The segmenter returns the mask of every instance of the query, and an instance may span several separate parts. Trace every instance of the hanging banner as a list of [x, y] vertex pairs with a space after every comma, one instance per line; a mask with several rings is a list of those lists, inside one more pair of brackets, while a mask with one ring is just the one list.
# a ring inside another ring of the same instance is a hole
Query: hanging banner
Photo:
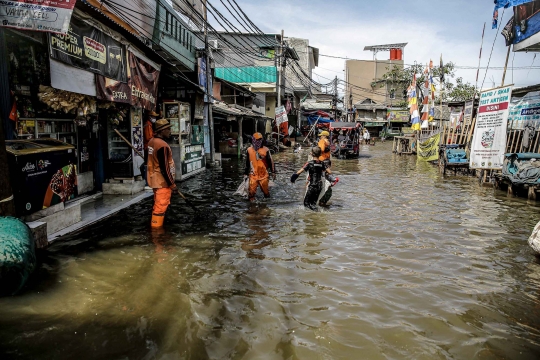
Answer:
[[514, 98], [511, 103], [509, 113], [508, 124], [511, 129], [524, 129], [526, 125], [531, 125], [536, 129], [538, 129], [540, 125], [540, 105], [539, 92], [531, 92], [520, 98]]
[[439, 134], [432, 136], [422, 143], [419, 143], [418, 146], [417, 158], [424, 161], [435, 161], [439, 159], [439, 154], [440, 132]]
[[128, 50], [129, 64], [129, 81], [131, 89], [131, 105], [137, 107], [141, 107], [147, 110], [154, 111], [156, 107], [158, 83], [160, 70], [158, 70], [146, 62], [140, 59], [132, 52]]
[[283, 123], [286, 122], [288, 122], [287, 112], [286, 111], [285, 106], [275, 107], [275, 113], [276, 125], [279, 126]]
[[131, 102], [131, 88], [128, 83], [115, 80], [108, 78], [98, 74], [95, 74], [96, 92], [97, 98], [101, 100], [105, 100], [113, 102], [125, 103], [130, 104]]
[[474, 169], [502, 169], [505, 152], [507, 133], [507, 127], [509, 112], [509, 108], [512, 90], [512, 86], [504, 87], [483, 91], [480, 96], [480, 100], [470, 154], [470, 167]]
[[81, 20], [73, 17], [67, 34], [50, 34], [49, 38], [51, 58], [58, 60], [72, 66], [98, 74], [119, 81], [126, 82], [127, 78], [124, 54], [124, 46], [120, 43], [96, 28], [92, 27]]
[[71, 17], [76, 0], [14, 0], [12, 1], [0, 1], [0, 26], [27, 30], [60, 33], [66, 34], [68, 31]]
[[471, 100], [472, 101], [467, 101], [465, 104], [463, 117], [464, 125], [469, 125], [472, 123], [473, 113], [473, 101]]

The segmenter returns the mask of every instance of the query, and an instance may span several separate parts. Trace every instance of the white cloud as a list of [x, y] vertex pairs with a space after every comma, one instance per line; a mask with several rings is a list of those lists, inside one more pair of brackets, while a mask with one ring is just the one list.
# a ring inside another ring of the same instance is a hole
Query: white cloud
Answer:
[[[393, 7], [387, 2], [385, 11], [371, 11], [365, 7], [359, 7], [343, 1], [322, 2], [301, 0], [293, 2], [280, 0], [250, 2], [236, 0], [255, 24], [265, 32], [278, 33], [284, 28], [285, 35], [309, 39], [310, 45], [319, 48], [321, 54], [360, 59], [372, 59], [372, 52], [363, 51], [364, 46], [389, 43], [408, 42], [405, 52], [405, 63], [410, 64], [416, 62], [425, 63], [432, 59], [438, 64], [441, 53], [445, 62], [451, 61], [460, 66], [477, 66], [483, 24], [487, 21], [483, 50], [482, 67], [487, 65], [496, 31], [490, 28], [491, 4], [487, 3], [482, 8], [476, 3], [468, 5], [466, 1], [447, 10], [456, 12], [443, 14], [447, 22], [439, 22], [435, 20], [436, 14], [424, 21], [416, 16], [412, 22], [401, 0], [398, 7]], [[343, 78], [344, 60], [320, 57], [319, 68], [314, 71], [325, 78], [331, 79], [337, 76]], [[540, 70], [515, 70], [512, 75], [511, 69], [507, 72], [506, 83], [510, 83], [513, 75], [514, 83], [519, 86], [529, 85], [540, 82]], [[506, 55], [506, 50], [503, 37], [499, 34], [496, 40], [490, 66], [503, 68]], [[519, 53], [515, 55], [514, 67], [530, 67], [534, 54]], [[489, 70], [484, 87], [490, 87], [492, 77], [496, 86], [500, 85], [503, 70]], [[476, 69], [469, 70], [459, 69], [455, 74], [474, 84], [476, 76]], [[377, 58], [384, 59], [388, 57], [388, 53], [380, 53]], [[503, 26], [509, 18], [509, 11], [501, 22]], [[484, 77], [485, 70], [480, 70], [480, 85]], [[314, 76], [315, 81], [328, 82], [328, 80]], [[465, 32], [464, 27], [477, 30]], [[511, 52], [510, 67], [514, 56]], [[418, 4], [414, 0], [409, 3]], [[540, 57], [536, 63], [540, 65]], [[479, 8], [483, 13], [478, 14]]]

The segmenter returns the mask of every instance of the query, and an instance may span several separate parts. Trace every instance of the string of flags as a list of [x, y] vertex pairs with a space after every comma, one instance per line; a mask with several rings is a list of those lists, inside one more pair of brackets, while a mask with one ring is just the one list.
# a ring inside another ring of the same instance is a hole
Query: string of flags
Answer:
[[[414, 74], [412, 82], [407, 91], [408, 97], [408, 106], [411, 117], [411, 126], [412, 130], [419, 130], [423, 128], [428, 128], [430, 122], [434, 121], [435, 101], [435, 94], [436, 90], [433, 78], [433, 71], [434, 65], [431, 59], [428, 66], [427, 64], [424, 71], [424, 82], [422, 92], [422, 110], [419, 112], [417, 89], [416, 74]], [[420, 118], [420, 112], [423, 114]]]

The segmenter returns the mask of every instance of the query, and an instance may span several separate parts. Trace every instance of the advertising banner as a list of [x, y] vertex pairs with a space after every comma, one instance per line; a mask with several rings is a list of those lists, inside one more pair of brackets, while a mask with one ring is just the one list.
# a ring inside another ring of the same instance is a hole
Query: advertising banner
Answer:
[[96, 93], [98, 99], [114, 102], [124, 103], [131, 104], [131, 88], [128, 83], [115, 80], [106, 77], [95, 73]]
[[68, 31], [71, 17], [76, 0], [9, 0], [11, 1], [0, 0], [0, 26], [20, 29], [24, 30], [41, 31], [66, 34]]
[[276, 125], [279, 126], [283, 123], [286, 122], [288, 122], [287, 112], [286, 111], [285, 106], [275, 107], [275, 113]]
[[512, 86], [504, 87], [483, 91], [480, 96], [480, 100], [470, 154], [470, 167], [474, 169], [502, 169], [505, 151], [507, 135], [507, 127], [511, 95], [512, 91]]
[[439, 159], [439, 146], [441, 133], [433, 136], [418, 145], [418, 151], [417, 155], [418, 159], [425, 161], [435, 161]]
[[393, 122], [399, 122], [408, 123], [410, 119], [410, 114], [408, 110], [388, 110], [388, 121]]
[[98, 74], [122, 82], [126, 82], [127, 78], [124, 53], [124, 46], [119, 42], [97, 29], [74, 17], [71, 21], [68, 34], [49, 34], [50, 51], [52, 58], [72, 66]]
[[131, 88], [131, 105], [137, 107], [141, 107], [147, 110], [153, 111], [156, 109], [158, 82], [160, 71], [156, 69], [141, 59], [136, 56], [133, 52], [129, 51], [128, 53], [129, 59], [129, 80]]
[[465, 104], [463, 117], [464, 125], [469, 125], [472, 123], [473, 113], [473, 101], [471, 100], [472, 101], [467, 101]]
[[540, 124], [540, 98], [538, 92], [532, 92], [521, 98], [513, 99], [510, 106], [508, 122], [511, 129], [524, 129], [526, 125], [532, 125], [536, 129], [538, 129]]

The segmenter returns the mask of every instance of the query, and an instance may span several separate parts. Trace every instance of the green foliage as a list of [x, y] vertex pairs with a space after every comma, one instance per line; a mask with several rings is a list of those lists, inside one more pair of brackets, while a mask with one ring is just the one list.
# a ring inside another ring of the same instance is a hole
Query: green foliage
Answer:
[[[472, 99], [475, 92], [475, 87], [469, 83], [464, 83], [461, 77], [456, 78], [455, 77], [455, 65], [451, 62], [447, 62], [443, 67], [445, 81], [443, 85], [444, 90], [442, 100], [445, 101], [463, 101]], [[416, 75], [418, 90], [418, 94], [422, 94], [420, 90], [422, 85], [426, 79], [424, 72], [426, 65], [417, 64], [404, 68], [395, 65], [387, 70], [389, 71], [383, 76], [383, 80], [392, 83], [411, 83], [415, 73]], [[433, 77], [437, 90], [440, 90], [440, 80], [441, 71], [440, 66], [436, 65], [433, 69]], [[440, 102], [440, 92], [438, 91], [436, 102]], [[451, 82], [455, 78], [455, 83]]]

